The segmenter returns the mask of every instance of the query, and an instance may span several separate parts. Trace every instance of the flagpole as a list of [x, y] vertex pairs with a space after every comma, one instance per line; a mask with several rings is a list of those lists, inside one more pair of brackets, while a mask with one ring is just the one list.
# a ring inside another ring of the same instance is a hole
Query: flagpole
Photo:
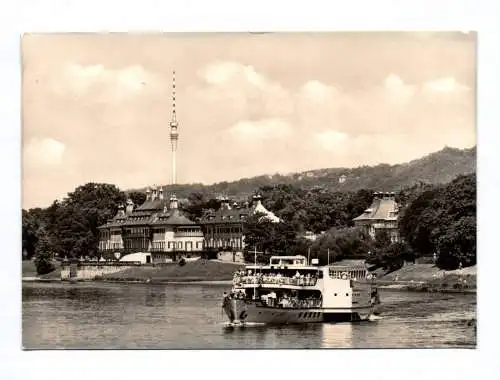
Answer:
[[[257, 256], [256, 245], [254, 247], [254, 266], [255, 266], [254, 271], [254, 275], [255, 281], [257, 278], [257, 264], [256, 260]], [[256, 298], [256, 281], [254, 284], [254, 301]]]
[[308, 265], [310, 265], [310, 248], [308, 248]]
[[329, 247], [327, 251], [328, 252], [328, 256], [326, 257], [328, 257], [327, 262], [329, 266]]

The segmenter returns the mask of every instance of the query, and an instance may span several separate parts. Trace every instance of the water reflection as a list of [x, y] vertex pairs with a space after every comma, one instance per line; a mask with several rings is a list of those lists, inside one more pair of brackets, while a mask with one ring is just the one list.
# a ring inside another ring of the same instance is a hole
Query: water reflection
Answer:
[[321, 348], [339, 348], [350, 347], [354, 346], [353, 341], [353, 324], [347, 323], [340, 323], [336, 324], [322, 324], [322, 335]]
[[150, 286], [152, 287], [146, 287], [145, 295], [144, 300], [144, 305], [148, 307], [154, 307], [165, 306], [167, 298], [166, 293], [165, 287]]

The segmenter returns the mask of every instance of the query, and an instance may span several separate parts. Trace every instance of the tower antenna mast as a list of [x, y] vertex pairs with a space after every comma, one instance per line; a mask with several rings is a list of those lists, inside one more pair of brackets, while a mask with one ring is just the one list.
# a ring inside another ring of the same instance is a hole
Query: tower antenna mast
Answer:
[[172, 86], [172, 118], [170, 124], [170, 135], [172, 154], [172, 179], [171, 184], [175, 185], [177, 180], [176, 175], [176, 153], [179, 133], [178, 132], [178, 125], [176, 113], [176, 85], [175, 70], [173, 71]]

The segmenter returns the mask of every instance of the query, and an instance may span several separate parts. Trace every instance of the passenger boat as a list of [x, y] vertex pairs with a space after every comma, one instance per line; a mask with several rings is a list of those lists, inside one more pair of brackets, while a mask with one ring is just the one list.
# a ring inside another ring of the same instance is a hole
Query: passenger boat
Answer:
[[269, 266], [246, 265], [245, 270], [235, 272], [231, 292], [223, 296], [222, 307], [228, 317], [231, 324], [286, 324], [359, 321], [369, 319], [371, 315], [377, 313], [376, 308], [380, 302], [377, 290], [373, 282], [372, 277], [364, 264], [336, 264], [318, 267], [316, 258], [310, 265], [304, 256], [271, 256]]

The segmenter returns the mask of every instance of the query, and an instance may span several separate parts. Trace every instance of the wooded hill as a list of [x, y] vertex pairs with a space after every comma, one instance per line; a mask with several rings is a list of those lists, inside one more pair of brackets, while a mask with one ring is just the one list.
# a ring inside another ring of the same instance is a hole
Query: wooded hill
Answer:
[[[163, 186], [166, 192], [175, 192], [178, 198], [187, 198], [189, 194], [195, 192], [210, 196], [217, 194], [226, 195], [234, 199], [245, 199], [258, 188], [280, 184], [287, 184], [305, 189], [320, 188], [332, 191], [357, 191], [361, 189], [377, 189], [383, 191], [397, 191], [419, 184], [427, 184], [436, 185], [449, 182], [460, 175], [467, 175], [476, 171], [476, 147], [461, 149], [446, 147], [439, 151], [409, 162], [395, 165], [381, 164], [374, 166], [363, 166], [355, 168], [330, 168], [313, 170], [305, 172], [290, 174], [263, 175], [229, 182], [226, 181], [210, 185], [197, 184], [169, 185]], [[145, 191], [146, 188], [131, 190], [132, 191]]]

